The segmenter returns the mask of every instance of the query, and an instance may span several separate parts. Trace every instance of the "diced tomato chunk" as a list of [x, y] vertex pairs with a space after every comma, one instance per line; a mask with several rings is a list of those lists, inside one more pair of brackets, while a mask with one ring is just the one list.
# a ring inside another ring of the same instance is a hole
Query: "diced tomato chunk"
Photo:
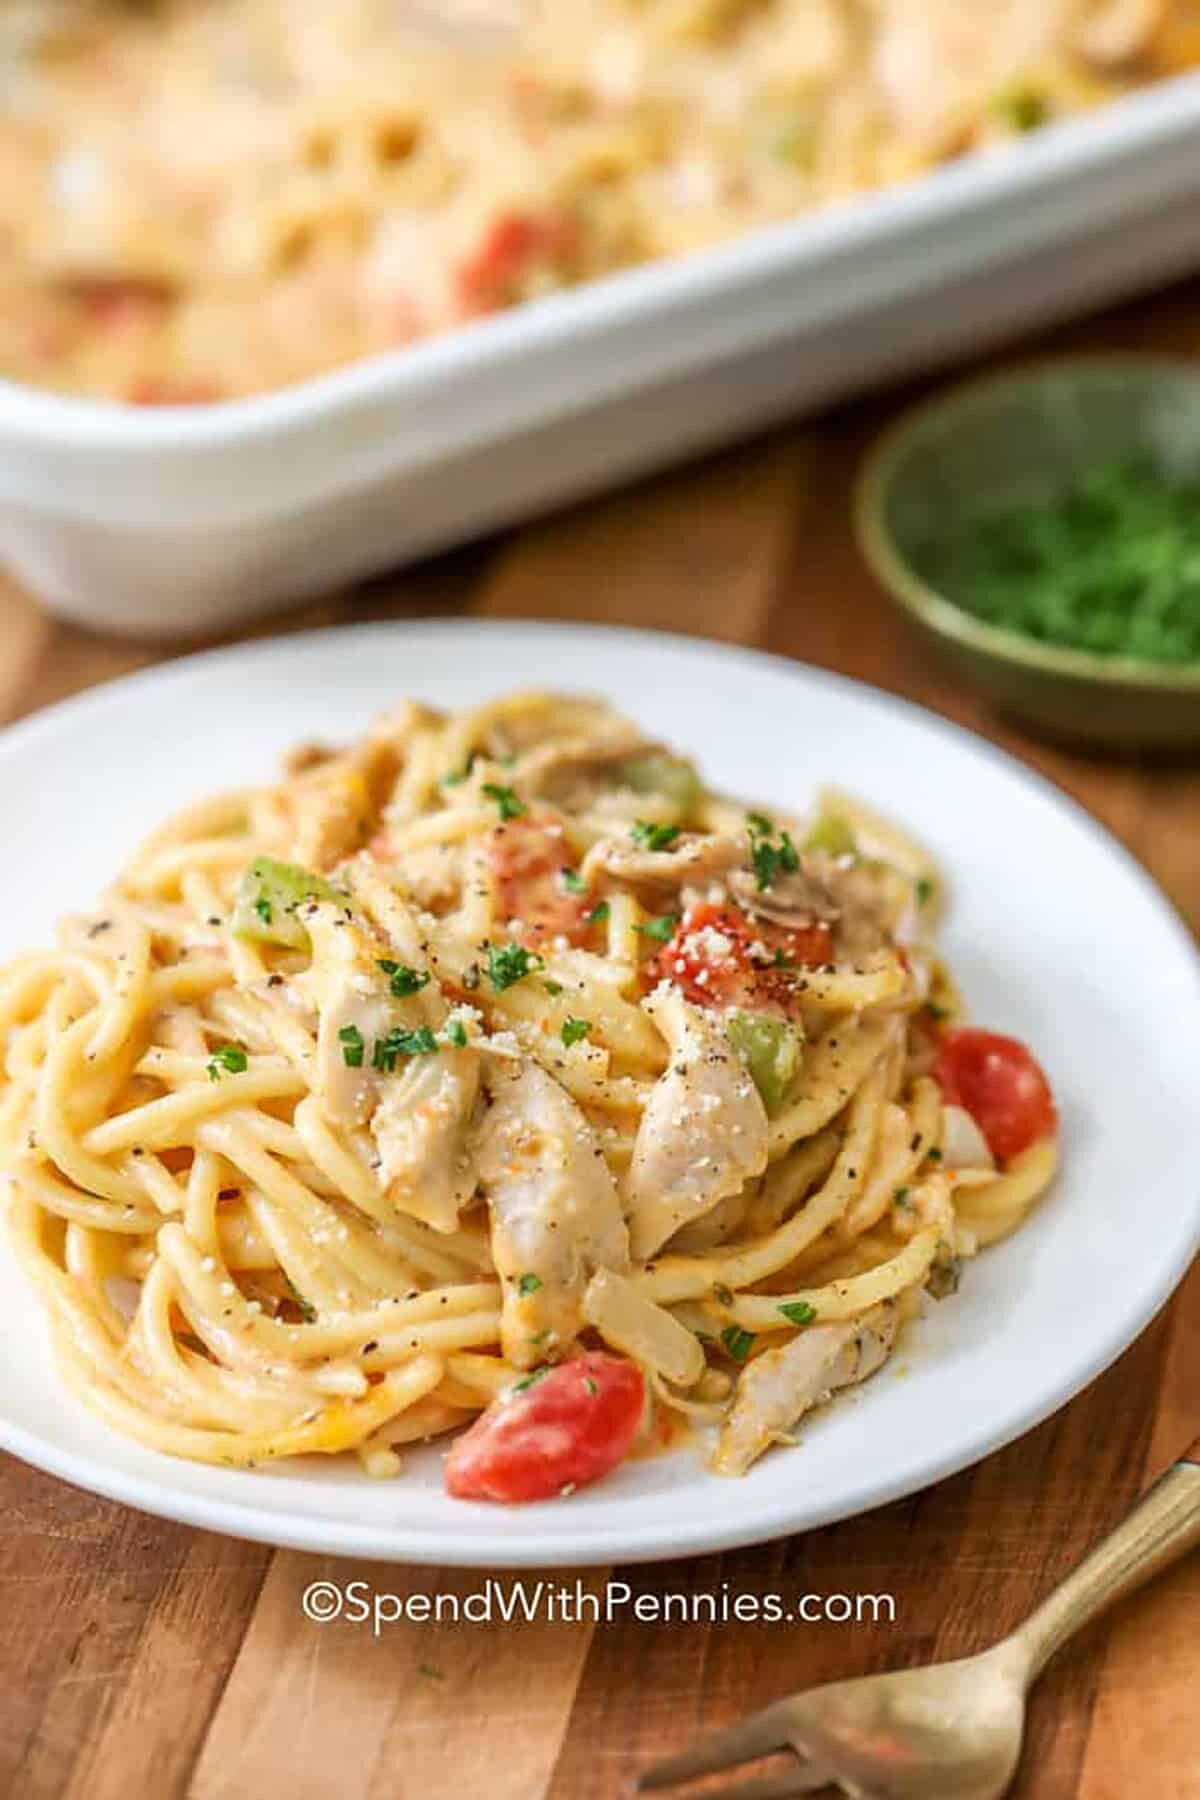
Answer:
[[585, 893], [573, 891], [569, 883], [572, 872], [572, 859], [561, 821], [553, 813], [510, 820], [491, 831], [486, 853], [496, 892], [497, 907], [503, 921], [520, 921], [520, 937], [533, 949], [560, 936], [576, 947], [584, 942], [590, 929], [587, 916], [595, 903]]
[[829, 926], [819, 921], [800, 928], [787, 928], [768, 921], [754, 921], [737, 907], [706, 904], [689, 909], [682, 917], [671, 940], [645, 966], [643, 973], [649, 987], [664, 979], [676, 985], [694, 1004], [786, 1013], [795, 1011], [802, 995], [794, 978], [794, 970], [830, 962], [834, 950]]
[[91, 279], [78, 283], [72, 289], [92, 325], [107, 331], [120, 331], [157, 324], [163, 317], [169, 304], [169, 292], [162, 284], [131, 278]]
[[460, 304], [469, 313], [493, 312], [520, 297], [520, 286], [539, 265], [551, 271], [567, 257], [572, 237], [571, 222], [561, 215], [540, 216], [513, 212], [499, 217], [490, 227], [477, 250], [458, 268], [457, 277]]
[[629, 1452], [643, 1418], [646, 1385], [640, 1367], [627, 1359], [600, 1352], [587, 1352], [535, 1376], [491, 1405], [456, 1442], [446, 1462], [446, 1491], [458, 1498], [514, 1503], [546, 1499], [594, 1481], [611, 1471]]
[[961, 1106], [975, 1120], [996, 1160], [1003, 1164], [1058, 1129], [1058, 1113], [1049, 1081], [1030, 1051], [1020, 1041], [979, 1028], [957, 1028], [943, 1034], [934, 1073], [947, 1102]]
[[127, 394], [130, 403], [142, 406], [188, 406], [216, 403], [222, 396], [215, 385], [198, 381], [187, 382], [153, 378], [144, 378], [132, 384]]

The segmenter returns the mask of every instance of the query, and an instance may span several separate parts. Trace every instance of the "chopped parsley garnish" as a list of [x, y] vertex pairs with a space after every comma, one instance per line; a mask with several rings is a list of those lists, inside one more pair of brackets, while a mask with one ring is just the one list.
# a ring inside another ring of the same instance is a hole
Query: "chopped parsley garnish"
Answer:
[[585, 1386], [588, 1392], [592, 1396], [596, 1396], [599, 1391], [598, 1385], [592, 1376], [587, 1376], [585, 1379]]
[[247, 1069], [248, 1061], [246, 1052], [239, 1047], [227, 1044], [217, 1048], [208, 1060], [206, 1067], [210, 1080], [218, 1080], [223, 1072], [240, 1073]]
[[668, 913], [650, 919], [636, 927], [639, 934], [655, 941], [664, 943], [670, 940], [679, 922], [679, 914]]
[[670, 849], [680, 834], [680, 827], [676, 825], [664, 825], [639, 820], [632, 825], [630, 834], [636, 846], [654, 852], [662, 852]]
[[411, 966], [388, 959], [378, 959], [377, 965], [389, 978], [390, 991], [394, 997], [401, 998], [413, 995], [429, 984], [430, 974], [420, 972]]
[[732, 1306], [734, 1299], [733, 1290], [726, 1285], [720, 1283], [715, 1285], [713, 1291], [715, 1299], [723, 1306]]
[[738, 1363], [745, 1362], [755, 1341], [755, 1334], [733, 1325], [722, 1330], [721, 1341], [731, 1358]]
[[585, 917], [585, 923], [594, 924], [606, 922], [610, 915], [610, 905], [608, 900], [601, 900]]
[[926, 1001], [924, 1010], [934, 1022], [943, 1022], [951, 1016], [949, 1009], [933, 1001]]
[[816, 1308], [806, 1301], [781, 1304], [778, 1310], [789, 1322], [797, 1326], [804, 1326], [813, 1322], [817, 1316]]
[[346, 1065], [356, 1068], [362, 1066], [364, 1061], [364, 1040], [358, 1027], [351, 1024], [339, 1030], [337, 1035], [342, 1047], [343, 1058]]
[[917, 881], [915, 890], [918, 906], [923, 907], [927, 906], [933, 897], [934, 885], [931, 879], [927, 877], [922, 877]]
[[517, 1291], [522, 1296], [526, 1296], [540, 1289], [543, 1285], [541, 1279], [536, 1273], [526, 1272], [521, 1275], [517, 1283]]
[[436, 1054], [439, 1049], [433, 1031], [426, 1026], [411, 1031], [398, 1028], [375, 1040], [372, 1056], [372, 1065], [377, 1071], [392, 1072], [401, 1056]]
[[552, 979], [546, 979], [542, 984], [546, 992], [552, 997], [556, 997], [562, 994], [564, 990], [562, 984]]
[[1006, 88], [992, 98], [992, 109], [996, 116], [1015, 130], [1022, 133], [1030, 132], [1045, 124], [1050, 116], [1050, 106], [1046, 94], [1028, 84], [1020, 84]]
[[561, 881], [564, 888], [569, 892], [577, 894], [582, 893], [585, 888], [585, 884], [580, 874], [575, 870], [566, 868], [561, 871]]
[[464, 1023], [459, 1019], [452, 1019], [446, 1026], [445, 1034], [448, 1041], [455, 1046], [461, 1048], [466, 1046], [468, 1042], [468, 1035]]
[[1058, 490], [1003, 503], [993, 502], [964, 513], [916, 549], [920, 573], [977, 620], [1041, 643], [1164, 666], [1192, 666], [1200, 657], [1200, 560], [1195, 552], [1200, 521], [1200, 482], [1194, 469], [1177, 471], [1148, 455], [1116, 460], [1098, 459], [1084, 466]]
[[586, 1037], [591, 1028], [591, 1024], [589, 1020], [574, 1017], [568, 1017], [561, 1027], [561, 1039], [564, 1045], [568, 1048], [578, 1043]]
[[542, 967], [541, 959], [516, 942], [502, 946], [487, 945], [487, 972], [490, 980], [497, 991], [503, 991]]
[[774, 841], [774, 828], [770, 819], [764, 814], [752, 812], [747, 815], [752, 861], [759, 891], [770, 888], [780, 873], [793, 873], [799, 869], [799, 854], [791, 837], [786, 830], [780, 832], [778, 842]]
[[942, 1152], [940, 1148], [934, 1147], [927, 1152], [927, 1157], [929, 1161], [937, 1163], [942, 1161]]
[[514, 1384], [513, 1393], [519, 1393], [526, 1391], [550, 1373], [550, 1366], [547, 1365], [535, 1370]]
[[483, 794], [496, 803], [501, 820], [506, 821], [523, 816], [527, 810], [525, 804], [521, 801], [512, 788], [494, 783], [484, 783], [482, 789]]
[[271, 901], [261, 896], [253, 901], [253, 909], [264, 924], [270, 924], [273, 916], [273, 907]]
[[443, 1672], [430, 1664], [423, 1662], [418, 1665], [418, 1672], [423, 1676], [430, 1679], [439, 1680], [445, 1679]]
[[318, 1316], [316, 1308], [304, 1297], [289, 1278], [285, 1276], [292, 1300], [298, 1309], [302, 1319], [306, 1323], [315, 1323]]
[[450, 771], [441, 778], [442, 786], [454, 786], [461, 785], [469, 776], [479, 755], [479, 751], [473, 750], [468, 753], [463, 766], [458, 770]]
[[909, 1186], [901, 1186], [894, 1189], [893, 1201], [896, 1206], [902, 1209], [911, 1210], [910, 1191]]

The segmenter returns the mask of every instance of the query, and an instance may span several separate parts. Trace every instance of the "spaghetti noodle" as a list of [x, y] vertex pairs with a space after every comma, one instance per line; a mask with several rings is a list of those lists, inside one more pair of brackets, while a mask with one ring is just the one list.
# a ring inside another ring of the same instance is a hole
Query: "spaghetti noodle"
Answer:
[[[65, 920], [55, 949], [21, 956], [0, 977], [5, 1050], [0, 1123], [12, 1239], [47, 1308], [62, 1372], [85, 1403], [116, 1428], [165, 1453], [241, 1467], [305, 1453], [353, 1452], [374, 1475], [396, 1471], [401, 1447], [485, 1417], [464, 1444], [502, 1424], [531, 1488], [521, 1424], [553, 1410], [565, 1371], [583, 1371], [582, 1414], [609, 1404], [606, 1370], [620, 1361], [630, 1423], [616, 1453], [674, 1412], [716, 1428], [715, 1468], [738, 1473], [832, 1391], [878, 1368], [925, 1291], [953, 1286], [960, 1261], [1017, 1226], [1053, 1176], [1057, 1119], [1043, 1076], [1021, 1045], [957, 1026], [958, 995], [930, 943], [942, 886], [924, 850], [859, 802], [829, 789], [808, 818], [769, 816], [708, 790], [692, 765], [595, 700], [522, 692], [456, 715], [406, 703], [347, 751], [302, 746], [277, 784], [216, 797], [175, 818], [145, 845], [94, 914]], [[612, 1462], [585, 1416], [563, 1426], [571, 1455], [531, 1482], [535, 1494], [589, 1480]], [[507, 1478], [474, 1487], [459, 1454], [452, 1492], [517, 1498]]]

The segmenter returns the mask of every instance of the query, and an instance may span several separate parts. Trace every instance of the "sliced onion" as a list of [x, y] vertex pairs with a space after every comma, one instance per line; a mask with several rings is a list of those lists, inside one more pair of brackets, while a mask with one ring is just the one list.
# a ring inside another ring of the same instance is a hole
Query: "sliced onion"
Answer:
[[950, 1169], [995, 1168], [995, 1160], [977, 1123], [965, 1109], [952, 1103], [942, 1107], [942, 1154], [944, 1166]]

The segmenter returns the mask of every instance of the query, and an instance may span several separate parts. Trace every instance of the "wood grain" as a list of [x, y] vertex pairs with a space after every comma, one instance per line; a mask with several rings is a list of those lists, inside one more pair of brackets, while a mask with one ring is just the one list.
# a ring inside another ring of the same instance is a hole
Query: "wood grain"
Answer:
[[[1017, 1621], [1200, 1427], [1200, 1269], [1122, 1361], [1054, 1419], [973, 1470], [860, 1520], [726, 1556], [587, 1574], [581, 1591], [598, 1601], [609, 1578], [637, 1594], [894, 1594], [895, 1620], [851, 1625], [642, 1624], [626, 1608], [613, 1622], [457, 1623], [309, 1624], [299, 1601], [312, 1580], [363, 1581], [369, 1593], [462, 1597], [481, 1587], [483, 1575], [341, 1563], [220, 1539], [130, 1513], [7, 1460], [0, 1464], [0, 1795], [67, 1800], [235, 1800], [280, 1790], [292, 1800], [617, 1800], [640, 1762], [801, 1684], [978, 1649]], [[867, 679], [980, 731], [1041, 769], [1111, 827], [1148, 866], [1195, 928], [1200, 922], [1200, 769], [1093, 761], [1025, 739], [919, 654], [855, 553], [846, 511], [857, 464], [872, 436], [917, 390], [875, 398], [550, 520], [258, 625], [254, 632], [432, 612], [597, 620], [663, 627], [767, 648]], [[1200, 1709], [1196, 1708], [1200, 1566], [1194, 1558], [1073, 1644], [1047, 1673], [1033, 1704], [1016, 1800], [1200, 1800]], [[0, 583], [0, 716], [10, 718], [190, 647], [115, 642], [51, 622], [13, 585]], [[1189, 284], [1045, 339], [1044, 347], [1148, 347], [1191, 353], [1200, 345], [1200, 285]]]

